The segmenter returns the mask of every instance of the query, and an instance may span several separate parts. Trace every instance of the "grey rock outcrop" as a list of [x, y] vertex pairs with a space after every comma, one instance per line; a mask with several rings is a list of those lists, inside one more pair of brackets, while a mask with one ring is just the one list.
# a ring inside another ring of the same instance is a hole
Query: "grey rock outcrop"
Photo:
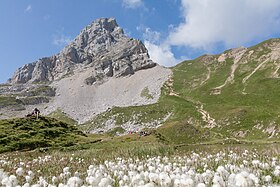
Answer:
[[102, 83], [109, 77], [118, 77], [133, 74], [139, 70], [153, 67], [156, 65], [150, 58], [147, 50], [141, 41], [130, 38], [125, 35], [122, 29], [117, 24], [115, 18], [100, 18], [84, 28], [76, 38], [59, 53], [53, 56], [40, 59], [32, 63], [25, 65], [17, 70], [13, 76], [8, 82], [13, 84], [42, 82], [51, 82], [73, 74], [74, 71], [79, 68], [85, 69], [92, 68], [92, 74], [84, 82], [89, 85], [96, 83]]

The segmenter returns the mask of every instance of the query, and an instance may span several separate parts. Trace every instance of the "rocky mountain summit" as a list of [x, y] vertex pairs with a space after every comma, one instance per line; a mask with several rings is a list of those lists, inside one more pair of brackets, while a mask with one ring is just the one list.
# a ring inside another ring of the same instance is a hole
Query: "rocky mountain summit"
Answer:
[[150, 58], [147, 50], [141, 41], [130, 38], [125, 35], [122, 28], [120, 28], [114, 18], [101, 18], [96, 20], [82, 30], [78, 36], [59, 53], [50, 57], [42, 58], [32, 63], [25, 65], [17, 70], [9, 82], [13, 84], [24, 83], [28, 83], [49, 82], [60, 79], [67, 76], [72, 75], [77, 68], [83, 68], [85, 69], [90, 67], [92, 71], [91, 75], [84, 80], [86, 84], [90, 85], [95, 83], [102, 82], [109, 77], [119, 77], [133, 74], [139, 70], [153, 67], [156, 65]]

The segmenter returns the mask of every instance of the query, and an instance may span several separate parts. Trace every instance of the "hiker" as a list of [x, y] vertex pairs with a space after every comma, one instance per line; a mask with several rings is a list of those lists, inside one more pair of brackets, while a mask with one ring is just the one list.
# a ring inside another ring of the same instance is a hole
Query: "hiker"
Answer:
[[37, 120], [39, 117], [40, 111], [38, 110], [40, 109], [35, 108], [32, 113], [33, 116], [36, 116]]

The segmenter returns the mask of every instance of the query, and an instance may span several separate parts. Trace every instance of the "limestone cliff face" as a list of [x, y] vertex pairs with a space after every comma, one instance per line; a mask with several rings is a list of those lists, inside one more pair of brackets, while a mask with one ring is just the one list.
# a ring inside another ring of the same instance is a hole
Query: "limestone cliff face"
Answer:
[[147, 50], [141, 41], [130, 38], [125, 35], [122, 29], [117, 24], [115, 18], [101, 18], [96, 20], [81, 31], [79, 35], [59, 53], [53, 56], [40, 59], [32, 63], [25, 65], [17, 70], [9, 82], [13, 84], [23, 83], [44, 82], [49, 82], [63, 78], [63, 77], [71, 75], [76, 69], [85, 69], [92, 68], [92, 75], [85, 79], [85, 84], [93, 84], [97, 82], [102, 82], [109, 77], [117, 77], [132, 74], [138, 70], [154, 67], [156, 65], [150, 58]]

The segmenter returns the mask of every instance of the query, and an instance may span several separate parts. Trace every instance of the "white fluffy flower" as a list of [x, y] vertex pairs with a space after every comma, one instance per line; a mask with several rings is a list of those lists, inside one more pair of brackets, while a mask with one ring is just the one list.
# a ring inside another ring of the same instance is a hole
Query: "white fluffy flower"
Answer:
[[259, 178], [255, 175], [251, 173], [249, 175], [249, 180], [250, 178], [252, 182], [253, 182], [255, 186], [258, 186], [259, 184]]
[[236, 180], [235, 185], [237, 187], [245, 187], [249, 186], [249, 185], [248, 181], [242, 173], [238, 173], [235, 177], [235, 182]]
[[213, 185], [216, 184], [214, 185], [225, 186], [225, 182], [222, 177], [216, 174], [215, 173], [213, 180]]
[[272, 181], [272, 177], [268, 175], [264, 177], [265, 182], [270, 183]]
[[273, 175], [277, 177], [279, 177], [280, 175], [280, 170], [276, 169], [273, 171]]
[[63, 167], [63, 173], [68, 173], [70, 169], [69, 167], [65, 167], [64, 169]]
[[102, 178], [99, 184], [97, 185], [100, 187], [106, 187], [111, 186], [112, 182], [113, 182], [112, 179], [108, 178]]
[[155, 187], [154, 183], [148, 183], [143, 186], [144, 187]]
[[8, 177], [3, 178], [1, 182], [3, 186], [12, 187], [17, 185], [18, 183], [18, 181], [15, 175], [11, 175]]
[[31, 171], [30, 170], [26, 173], [32, 178], [33, 178], [35, 174]]
[[22, 185], [22, 187], [30, 187], [30, 184], [28, 183], [24, 183], [26, 184]]
[[70, 187], [80, 187], [82, 183], [82, 180], [78, 177], [74, 176], [74, 177], [69, 178], [67, 182], [67, 186]]
[[194, 182], [191, 178], [187, 178], [185, 179], [181, 179], [181, 182], [182, 186], [187, 187], [193, 187], [194, 186]]
[[198, 187], [206, 187], [206, 184], [202, 183], [198, 183], [197, 186]]
[[40, 186], [47, 186], [48, 184], [46, 180], [45, 181], [44, 177], [40, 176], [39, 179], [38, 184], [39, 182]]
[[18, 176], [22, 176], [24, 173], [24, 172], [23, 168], [19, 167], [18, 169], [17, 167], [16, 173]]
[[52, 179], [52, 183], [54, 184], [58, 182], [58, 178], [55, 176], [53, 176]]
[[254, 167], [258, 167], [260, 163], [260, 161], [258, 160], [254, 160], [253, 159], [252, 164]]

